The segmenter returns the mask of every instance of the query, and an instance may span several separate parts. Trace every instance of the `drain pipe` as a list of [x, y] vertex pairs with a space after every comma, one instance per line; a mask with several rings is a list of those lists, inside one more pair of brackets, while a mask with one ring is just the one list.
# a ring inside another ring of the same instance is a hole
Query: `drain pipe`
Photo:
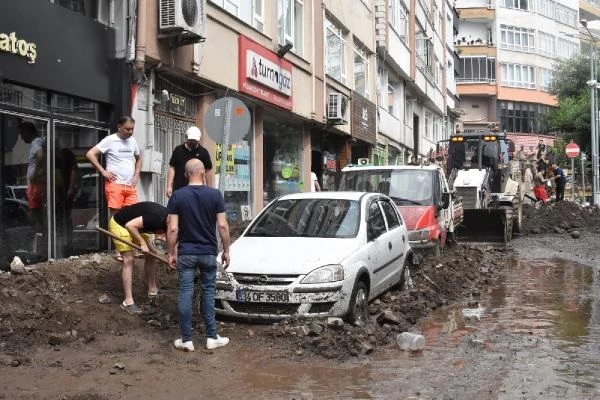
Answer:
[[136, 37], [135, 54], [134, 67], [136, 71], [140, 72], [144, 71], [145, 64], [146, 42], [146, 17], [147, 1], [143, 0], [139, 1], [136, 1]]

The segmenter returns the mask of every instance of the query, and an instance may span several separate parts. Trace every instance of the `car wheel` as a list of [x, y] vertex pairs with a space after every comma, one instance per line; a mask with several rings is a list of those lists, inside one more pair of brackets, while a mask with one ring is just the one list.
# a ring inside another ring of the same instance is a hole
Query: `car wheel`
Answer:
[[366, 322], [368, 315], [368, 294], [366, 286], [363, 281], [358, 281], [355, 285], [351, 298], [349, 306], [348, 312], [345, 319], [348, 323], [355, 324], [360, 324]]
[[394, 285], [394, 289], [400, 290], [404, 290], [405, 289], [407, 285], [412, 285], [410, 275], [410, 270], [409, 266], [411, 263], [408, 257], [405, 258], [404, 264], [400, 273], [400, 278], [396, 285]]

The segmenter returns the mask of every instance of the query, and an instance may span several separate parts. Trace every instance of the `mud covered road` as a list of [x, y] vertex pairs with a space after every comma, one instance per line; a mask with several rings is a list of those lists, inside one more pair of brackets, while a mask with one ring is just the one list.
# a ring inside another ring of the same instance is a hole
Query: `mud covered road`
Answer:
[[[0, 274], [0, 399], [211, 399], [216, 398], [247, 399], [278, 398], [287, 399], [358, 398], [407, 399], [600, 399], [600, 287], [598, 242], [600, 231], [598, 214], [568, 204], [526, 212], [525, 235], [513, 241], [510, 251], [478, 250], [456, 246], [438, 258], [425, 258], [413, 272], [413, 287], [391, 292], [371, 304], [372, 321], [364, 327], [330, 327], [326, 321], [291, 321], [274, 325], [252, 325], [229, 321], [220, 322], [220, 333], [231, 337], [231, 345], [218, 350], [181, 353], [171, 346], [178, 333], [175, 277], [161, 274], [161, 301], [157, 308], [144, 303], [144, 316], [132, 317], [117, 308], [120, 295], [119, 265], [107, 255], [96, 255], [36, 265], [24, 274]], [[402, 352], [395, 343], [395, 337], [404, 330], [421, 331], [426, 338], [426, 348], [420, 353]], [[104, 294], [113, 301], [103, 305], [97, 300]], [[201, 337], [201, 323], [196, 328]]]

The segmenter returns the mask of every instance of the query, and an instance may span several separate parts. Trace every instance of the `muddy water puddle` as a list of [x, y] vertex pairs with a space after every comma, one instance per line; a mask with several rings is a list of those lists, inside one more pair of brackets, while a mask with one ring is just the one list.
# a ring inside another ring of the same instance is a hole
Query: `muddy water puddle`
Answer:
[[504, 281], [492, 287], [478, 304], [471, 302], [469, 307], [458, 305], [438, 311], [419, 325], [426, 340], [425, 350], [419, 353], [403, 352], [396, 346], [380, 349], [372, 359], [342, 364], [326, 361], [322, 365], [271, 359], [247, 361], [261, 368], [249, 368], [245, 375], [243, 393], [247, 396], [304, 399], [338, 398], [427, 399], [591, 399], [600, 397], [600, 273], [596, 269], [560, 259], [513, 261]]

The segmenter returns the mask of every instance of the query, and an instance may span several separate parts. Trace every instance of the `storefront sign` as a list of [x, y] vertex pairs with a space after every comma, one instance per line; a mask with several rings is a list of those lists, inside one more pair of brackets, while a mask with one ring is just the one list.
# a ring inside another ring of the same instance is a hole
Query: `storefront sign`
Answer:
[[26, 41], [17, 37], [15, 32], [8, 33], [0, 33], [0, 51], [11, 53], [25, 58], [27, 59], [29, 64], [34, 64], [37, 57], [37, 53], [36, 44], [31, 42]]
[[374, 145], [376, 144], [376, 125], [375, 121], [376, 115], [376, 105], [356, 92], [353, 92], [352, 97], [352, 119], [351, 132], [352, 136]]
[[[227, 152], [226, 169], [226, 174], [235, 174], [235, 172], [234, 145], [230, 145]], [[221, 150], [221, 144], [217, 144], [216, 147], [215, 162], [215, 166], [217, 170], [220, 168], [222, 151]]]
[[239, 90], [264, 100], [268, 102], [290, 110], [292, 109], [292, 64], [281, 58], [276, 54], [245, 37], [240, 35], [239, 40]]

